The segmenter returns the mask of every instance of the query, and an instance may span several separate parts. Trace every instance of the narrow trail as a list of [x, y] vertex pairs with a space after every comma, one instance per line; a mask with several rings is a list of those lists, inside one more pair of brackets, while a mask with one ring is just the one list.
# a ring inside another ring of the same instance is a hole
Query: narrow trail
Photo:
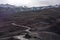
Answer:
[[[37, 33], [38, 32], [32, 32], [28, 30], [32, 30], [31, 29], [29, 26], [19, 25], [15, 23], [11, 23], [13, 24], [11, 25], [18, 26], [27, 28], [29, 28], [24, 31], [28, 32], [29, 35], [33, 37], [32, 38], [36, 35], [38, 38]], [[25, 33], [24, 35], [14, 36], [12, 37], [22, 40], [30, 40], [25, 38], [24, 39]], [[38, 24], [37, 22], [36, 24]], [[35, 25], [34, 23], [33, 25]]]
[[17, 26], [24, 27], [28, 29], [24, 30], [30, 33], [30, 31], [29, 31], [31, 28], [27, 26], [15, 24], [16, 23], [12, 23], [12, 25]]
[[[50, 27], [50, 25], [48, 25], [50, 23], [41, 22], [36, 23], [31, 25], [34, 26], [38, 24], [44, 24], [42, 25], [46, 24], [49, 26], [38, 28], [41, 29], [45, 29]], [[17, 26], [24, 27], [28, 29], [24, 30], [30, 33], [32, 32], [28, 31], [32, 29], [28, 26], [20, 25], [19, 25], [15, 23], [11, 23], [12, 25]]]
[[[17, 26], [24, 27], [28, 29], [24, 30], [29, 33], [32, 33], [29, 31], [31, 28], [27, 26], [20, 25], [13, 23], [12, 24], [12, 25]], [[18, 36], [14, 36], [12, 37], [18, 39], [23, 40], [30, 40], [23, 37], [26, 35], [20, 35]]]

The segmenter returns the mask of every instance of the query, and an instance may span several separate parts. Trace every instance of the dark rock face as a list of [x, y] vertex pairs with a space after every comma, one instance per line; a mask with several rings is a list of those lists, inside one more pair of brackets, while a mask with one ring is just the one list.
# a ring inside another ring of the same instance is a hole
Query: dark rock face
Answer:
[[23, 37], [29, 39], [32, 37], [28, 34], [27, 34]]

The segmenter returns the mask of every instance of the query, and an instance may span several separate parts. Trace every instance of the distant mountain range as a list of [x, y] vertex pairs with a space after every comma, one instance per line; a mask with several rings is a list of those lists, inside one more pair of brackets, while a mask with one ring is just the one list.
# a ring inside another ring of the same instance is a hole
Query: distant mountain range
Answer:
[[46, 9], [55, 8], [60, 8], [60, 5], [48, 6], [36, 7], [32, 7], [20, 6], [18, 7], [13, 5], [7, 4], [0, 4], [0, 16], [4, 15], [4, 16], [14, 13], [27, 11], [38, 11]]

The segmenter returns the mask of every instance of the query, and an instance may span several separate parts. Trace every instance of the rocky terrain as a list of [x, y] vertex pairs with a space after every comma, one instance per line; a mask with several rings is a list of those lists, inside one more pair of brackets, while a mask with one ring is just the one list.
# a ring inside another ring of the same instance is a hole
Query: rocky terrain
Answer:
[[[60, 6], [56, 7], [53, 7], [49, 6], [49, 8], [39, 9], [41, 10], [35, 11], [24, 11], [22, 12], [18, 11], [20, 12], [16, 12], [14, 11], [15, 12], [11, 11], [12, 10], [5, 12], [7, 11], [0, 11], [0, 40], [60, 40]], [[47, 6], [46, 5], [46, 7], [47, 7]], [[9, 14], [8, 15], [8, 13], [9, 13]], [[11, 14], [10, 15], [10, 13], [11, 13]]]

